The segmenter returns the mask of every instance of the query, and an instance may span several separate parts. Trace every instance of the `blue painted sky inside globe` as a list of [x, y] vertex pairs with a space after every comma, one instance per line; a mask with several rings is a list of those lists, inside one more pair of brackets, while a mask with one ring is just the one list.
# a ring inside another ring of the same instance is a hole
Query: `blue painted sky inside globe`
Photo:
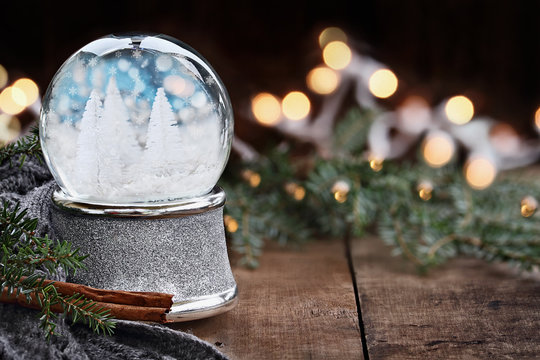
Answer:
[[49, 105], [49, 111], [53, 111], [60, 117], [60, 121], [75, 123], [81, 119], [91, 91], [96, 89], [103, 100], [110, 79], [114, 76], [119, 90], [125, 102], [130, 99], [130, 112], [137, 111], [137, 107], [146, 106], [145, 111], [152, 105], [158, 88], [163, 87], [166, 78], [179, 80], [183, 79], [192, 89], [186, 94], [176, 95], [166, 87], [166, 95], [175, 113], [186, 107], [191, 106], [191, 98], [194, 94], [203, 93], [208, 98], [210, 92], [205, 89], [213, 84], [203, 82], [209, 79], [208, 74], [199, 73], [204, 69], [197, 68], [187, 59], [178, 59], [167, 54], [160, 53], [138, 49], [127, 49], [116, 51], [103, 56], [98, 56], [88, 52], [82, 52], [67, 61], [57, 75]]

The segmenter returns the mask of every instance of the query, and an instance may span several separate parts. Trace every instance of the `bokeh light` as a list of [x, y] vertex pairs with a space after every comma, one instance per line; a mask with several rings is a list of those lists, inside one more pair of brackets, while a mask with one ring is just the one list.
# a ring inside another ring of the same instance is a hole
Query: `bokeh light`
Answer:
[[6, 69], [1, 65], [0, 66], [0, 89], [6, 86], [7, 82], [8, 82], [8, 74]]
[[521, 200], [521, 204], [520, 211], [522, 216], [525, 217], [530, 217], [534, 215], [538, 207], [538, 203], [536, 199], [532, 196], [528, 195]]
[[535, 122], [537, 129], [539, 129], [540, 131], [540, 106], [535, 113]]
[[489, 135], [489, 139], [491, 143], [497, 152], [501, 154], [509, 155], [516, 154], [520, 151], [521, 145], [521, 141], [519, 136], [517, 132], [511, 125], [501, 122], [494, 125], [490, 130]]
[[335, 70], [341, 70], [347, 67], [351, 61], [352, 57], [352, 53], [348, 45], [341, 41], [332, 41], [325, 46], [323, 50], [323, 59], [325, 64], [331, 68]]
[[289, 182], [284, 185], [284, 187], [285, 191], [297, 201], [299, 201], [303, 200], [306, 194], [306, 191], [304, 187], [294, 182]]
[[397, 89], [398, 85], [398, 80], [395, 74], [391, 70], [387, 69], [379, 69], [372, 74], [369, 79], [369, 89], [371, 93], [375, 96], [379, 98], [387, 98], [394, 94]]
[[491, 161], [486, 158], [482, 157], [476, 157], [469, 160], [465, 165], [464, 169], [465, 177], [468, 183], [471, 187], [475, 189], [480, 190], [484, 189], [490, 186], [494, 180], [496, 176], [497, 171], [494, 165]]
[[347, 201], [347, 196], [350, 190], [350, 186], [346, 181], [342, 180], [337, 180], [332, 187], [331, 191], [334, 195], [334, 199], [339, 203], [343, 203]]
[[237, 231], [239, 227], [239, 225], [238, 223], [234, 218], [229, 215], [224, 215], [224, 222], [226, 229], [229, 233], [233, 233]]
[[307, 76], [307, 84], [310, 89], [316, 93], [324, 95], [334, 92], [339, 84], [340, 78], [339, 74], [335, 71], [327, 67], [322, 66], [312, 69]]
[[26, 97], [23, 91], [17, 88], [10, 87], [4, 89], [0, 94], [0, 110], [7, 114], [14, 115], [18, 114], [25, 109]]
[[281, 118], [281, 105], [279, 101], [276, 97], [271, 94], [267, 93], [260, 93], [252, 99], [252, 112], [256, 120], [260, 123], [264, 125], [271, 126], [278, 124]]
[[472, 102], [467, 97], [460, 95], [450, 98], [447, 102], [445, 108], [445, 112], [448, 119], [450, 122], [460, 125], [468, 123], [474, 116], [474, 107]]
[[420, 198], [424, 201], [429, 201], [432, 197], [433, 188], [433, 184], [429, 181], [424, 180], [419, 183], [417, 187], [418, 194]]
[[436, 168], [441, 167], [447, 164], [451, 159], [454, 154], [455, 150], [455, 146], [454, 142], [451, 138], [446, 132], [434, 132], [428, 135], [424, 141], [423, 148], [423, 156], [427, 164], [431, 166]]
[[333, 41], [340, 41], [346, 43], [347, 41], [347, 36], [343, 30], [337, 27], [328, 27], [321, 32], [318, 39], [321, 49], [323, 48], [329, 43]]
[[261, 182], [261, 178], [260, 174], [251, 170], [247, 169], [242, 172], [242, 178], [250, 184], [250, 186], [254, 188], [259, 186]]
[[398, 119], [402, 129], [408, 133], [415, 134], [419, 134], [427, 128], [431, 121], [431, 110], [427, 101], [423, 97], [413, 95], [408, 97], [400, 106], [398, 109]]
[[8, 143], [12, 141], [18, 137], [20, 133], [21, 129], [21, 123], [17, 117], [6, 114], [0, 114], [0, 145]]
[[369, 163], [370, 167], [374, 172], [378, 172], [382, 170], [383, 166], [384, 158], [381, 157], [374, 154], [370, 154], [368, 158]]
[[307, 96], [303, 93], [298, 91], [292, 91], [285, 96], [282, 102], [282, 109], [284, 116], [291, 120], [300, 120], [304, 118], [309, 114], [311, 105], [309, 100]]
[[27, 106], [31, 105], [38, 99], [39, 95], [39, 90], [37, 84], [32, 80], [27, 78], [23, 78], [18, 80], [13, 84], [13, 88], [18, 89], [24, 93], [25, 100], [22, 104], [18, 102], [20, 105]]

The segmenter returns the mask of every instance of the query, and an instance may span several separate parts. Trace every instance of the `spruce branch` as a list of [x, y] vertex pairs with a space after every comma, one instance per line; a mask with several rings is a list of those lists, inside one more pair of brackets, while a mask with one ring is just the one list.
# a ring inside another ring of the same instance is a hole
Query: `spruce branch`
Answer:
[[79, 294], [68, 296], [58, 292], [53, 282], [45, 282], [45, 278], [41, 270], [45, 268], [52, 276], [62, 269], [68, 273], [84, 268], [83, 260], [87, 257], [79, 254], [78, 250], [73, 250], [69, 242], [52, 240], [47, 236], [42, 237], [36, 236], [37, 220], [28, 218], [26, 210], [20, 208], [19, 204], [14, 205], [8, 202], [3, 202], [0, 212], [0, 242], [1, 246], [0, 279], [0, 285], [2, 300], [21, 303], [25, 301], [27, 306], [37, 302], [40, 310], [40, 327], [44, 332], [47, 339], [55, 334], [57, 316], [54, 312], [62, 312], [72, 317], [73, 322], [84, 321], [96, 332], [111, 334], [115, 326], [114, 320], [106, 309], [100, 307], [93, 301], [88, 300]]
[[43, 161], [41, 147], [39, 139], [39, 131], [38, 127], [31, 128], [31, 130], [29, 135], [22, 137], [13, 143], [6, 144], [0, 148], [0, 165], [5, 161], [9, 161], [11, 167], [13, 164], [13, 159], [18, 156], [19, 167], [22, 167], [26, 159], [30, 157], [36, 159], [41, 163]]

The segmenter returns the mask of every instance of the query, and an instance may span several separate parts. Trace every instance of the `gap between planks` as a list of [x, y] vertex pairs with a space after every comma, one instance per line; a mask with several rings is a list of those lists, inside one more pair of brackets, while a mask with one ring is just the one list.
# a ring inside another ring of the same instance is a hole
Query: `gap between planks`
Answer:
[[189, 332], [202, 339], [218, 346], [219, 350], [232, 359], [364, 359], [353, 283], [346, 256], [345, 244], [337, 239], [330, 241], [317, 241], [307, 244], [297, 251], [272, 245], [268, 246], [260, 260], [260, 266], [256, 271], [234, 266], [233, 270], [239, 289], [239, 302], [236, 308], [227, 313], [212, 318], [171, 325], [172, 328]]

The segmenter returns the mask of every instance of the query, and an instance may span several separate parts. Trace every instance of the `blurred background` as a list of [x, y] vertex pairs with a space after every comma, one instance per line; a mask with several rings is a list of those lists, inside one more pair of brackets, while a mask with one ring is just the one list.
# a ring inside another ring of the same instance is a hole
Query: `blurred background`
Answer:
[[[399, 86], [391, 98], [375, 100], [388, 109], [398, 106], [410, 95], [420, 95], [433, 107], [451, 96], [463, 94], [474, 103], [475, 115], [485, 115], [509, 125], [525, 139], [536, 138], [535, 114], [540, 104], [540, 33], [537, 19], [540, 12], [540, 3], [535, 1], [472, 1], [456, 0], [434, 1], [344, 1], [215, 1], [95, 1], [82, 3], [71, 1], [18, 1], [2, 1], [0, 25], [2, 40], [0, 55], [0, 88], [7, 88], [20, 78], [27, 78], [35, 82], [42, 96], [55, 72], [71, 54], [92, 40], [111, 33], [138, 31], [168, 34], [187, 43], [197, 50], [211, 63], [223, 80], [230, 94], [235, 112], [236, 134], [249, 143], [259, 144], [261, 139], [275, 135], [273, 128], [263, 127], [253, 120], [251, 101], [259, 92], [269, 92], [281, 98], [294, 89], [309, 95], [312, 113], [318, 112], [324, 97], [309, 90], [305, 79], [310, 70], [323, 63], [318, 37], [329, 26], [340, 27], [347, 35], [347, 43], [352, 51], [377, 60], [393, 71], [399, 79]], [[0, 121], [0, 140], [7, 141], [34, 119], [31, 106], [23, 101], [22, 109], [3, 109]]]

